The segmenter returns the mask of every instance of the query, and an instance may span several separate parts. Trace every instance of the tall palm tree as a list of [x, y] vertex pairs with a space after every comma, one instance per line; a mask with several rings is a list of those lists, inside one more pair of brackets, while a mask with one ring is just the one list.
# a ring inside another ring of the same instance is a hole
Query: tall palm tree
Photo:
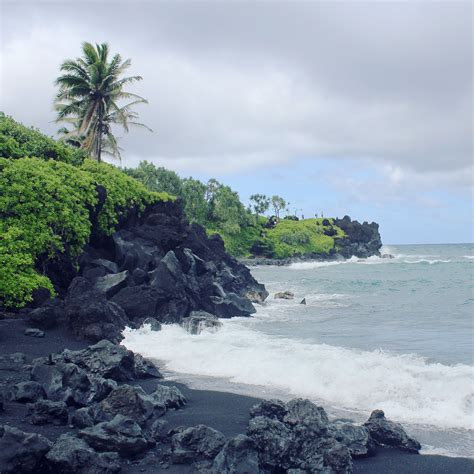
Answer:
[[[100, 161], [104, 152], [120, 158], [120, 149], [112, 129], [112, 124], [119, 124], [127, 133], [131, 125], [148, 128], [144, 124], [137, 122], [138, 114], [132, 109], [136, 104], [148, 103], [143, 97], [123, 90], [123, 86], [142, 80], [142, 76], [134, 76], [122, 77], [124, 72], [131, 66], [131, 59], [123, 61], [118, 53], [109, 61], [109, 48], [107, 43], [94, 45], [85, 41], [82, 45], [83, 56], [74, 60], [68, 59], [62, 63], [60, 70], [63, 74], [56, 79], [56, 84], [59, 88], [55, 103], [55, 107], [58, 112], [57, 120], [73, 124], [73, 130], [66, 132], [69, 139], [74, 134], [80, 142], [82, 148], [88, 151], [93, 158]], [[123, 100], [129, 100], [124, 106], [119, 102]]]

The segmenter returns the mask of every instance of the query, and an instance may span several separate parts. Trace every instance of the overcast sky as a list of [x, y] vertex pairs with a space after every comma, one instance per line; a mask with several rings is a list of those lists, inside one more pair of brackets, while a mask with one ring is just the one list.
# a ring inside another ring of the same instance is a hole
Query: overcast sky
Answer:
[[79, 56], [81, 41], [108, 42], [113, 50], [133, 59], [132, 72], [145, 78], [130, 90], [147, 98], [150, 104], [140, 109], [141, 117], [154, 131], [135, 130], [121, 140], [124, 166], [133, 166], [143, 159], [203, 179], [214, 177], [232, 185], [245, 201], [254, 191], [281, 195], [308, 216], [323, 210], [327, 216], [348, 214], [357, 219], [379, 221], [385, 243], [473, 241], [472, 86], [472, 2], [191, 2], [36, 2], [1, 1], [1, 110], [52, 135], [57, 129], [51, 104], [55, 93], [54, 82], [61, 60]]

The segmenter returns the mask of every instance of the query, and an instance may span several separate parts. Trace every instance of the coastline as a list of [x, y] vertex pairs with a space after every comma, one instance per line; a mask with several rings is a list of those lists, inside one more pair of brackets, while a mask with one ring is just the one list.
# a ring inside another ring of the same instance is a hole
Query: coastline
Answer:
[[[152, 392], [158, 383], [179, 388], [188, 401], [183, 409], [168, 411], [163, 419], [167, 421], [171, 429], [183, 426], [192, 426], [204, 424], [220, 431], [228, 438], [245, 432], [250, 417], [248, 410], [261, 399], [225, 392], [192, 389], [183, 384], [172, 381], [152, 379], [130, 381], [130, 385], [140, 385], [146, 393]], [[438, 472], [458, 474], [469, 473], [474, 470], [474, 460], [433, 455], [416, 455], [388, 448], [378, 448], [376, 456], [353, 460], [354, 473], [397, 473], [404, 472], [433, 473]], [[2, 344], [2, 355], [22, 351], [27, 357], [29, 363], [34, 358], [47, 356], [53, 352], [59, 352], [65, 349], [78, 350], [86, 348], [89, 344], [85, 341], [79, 341], [60, 328], [46, 330], [45, 338], [32, 338], [24, 335], [23, 331], [28, 326], [24, 318], [0, 319], [0, 340]], [[53, 441], [62, 433], [78, 431], [70, 426], [55, 426], [50, 424], [39, 426], [33, 426], [25, 421], [26, 405], [14, 402], [6, 402], [4, 411], [0, 413], [1, 424], [15, 426], [27, 432], [41, 433]], [[122, 473], [151, 472], [186, 473], [194, 472], [192, 466], [162, 464], [159, 449], [152, 449], [141, 458], [131, 461], [122, 459]], [[2, 385], [6, 381], [5, 374], [0, 371]]]
[[377, 257], [385, 259], [390, 259], [394, 256], [387, 254], [382, 254], [378, 253], [373, 253], [361, 256], [353, 255], [346, 257], [338, 253], [331, 255], [310, 254], [300, 255], [283, 259], [278, 259], [262, 257], [246, 258], [239, 258], [238, 261], [247, 267], [266, 266], [288, 266], [295, 263], [318, 262], [342, 262], [352, 259], [350, 258], [364, 259], [372, 257]]

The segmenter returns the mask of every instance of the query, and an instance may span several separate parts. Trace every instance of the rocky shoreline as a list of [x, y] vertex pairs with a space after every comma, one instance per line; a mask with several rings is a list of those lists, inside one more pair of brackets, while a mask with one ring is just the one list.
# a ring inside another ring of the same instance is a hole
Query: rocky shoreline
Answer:
[[[199, 393], [163, 380], [158, 367], [120, 344], [123, 329], [148, 324], [154, 330], [160, 331], [161, 324], [178, 323], [197, 336], [204, 327], [219, 330], [220, 318], [251, 315], [268, 296], [266, 289], [253, 278], [248, 268], [227, 254], [219, 237], [208, 238], [202, 228], [186, 223], [179, 202], [152, 205], [141, 215], [130, 218], [110, 237], [93, 238], [77, 262], [64, 258], [46, 268], [58, 291], [58, 297], [51, 301], [42, 290], [36, 292], [33, 305], [20, 312], [0, 312], [0, 379], [2, 388], [0, 402], [0, 473], [108, 473], [123, 472], [280, 473], [351, 473], [358, 459], [374, 455], [381, 446], [388, 446], [411, 454], [419, 452], [420, 444], [407, 435], [401, 425], [386, 419], [381, 410], [375, 410], [362, 427], [345, 420], [330, 420], [324, 409], [306, 400], [296, 399], [286, 403], [276, 400], [257, 400], [230, 394]], [[218, 417], [216, 400], [220, 397], [223, 404]], [[201, 411], [196, 414], [196, 400], [201, 400]]]
[[91, 346], [73, 337], [61, 327], [46, 330], [44, 337], [34, 339], [23, 332], [32, 323], [25, 317], [0, 320], [0, 336], [4, 342], [0, 359], [0, 380], [4, 388], [0, 414], [0, 472], [94, 473], [135, 472], [206, 473], [341, 472], [404, 472], [401, 466], [412, 466], [411, 472], [472, 472], [472, 460], [417, 455], [420, 445], [405, 433], [401, 426], [386, 419], [381, 411], [375, 411], [364, 425], [356, 425], [346, 420], [330, 420], [323, 409], [306, 400], [296, 399], [286, 403], [276, 400], [262, 400], [225, 393], [191, 390], [185, 386], [163, 380], [157, 368], [122, 346], [105, 340]]

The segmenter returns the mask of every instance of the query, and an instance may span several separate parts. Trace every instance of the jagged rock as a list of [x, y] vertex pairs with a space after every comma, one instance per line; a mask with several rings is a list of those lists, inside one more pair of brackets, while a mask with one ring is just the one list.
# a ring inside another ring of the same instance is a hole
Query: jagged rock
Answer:
[[56, 402], [48, 400], [41, 400], [28, 405], [28, 409], [27, 420], [34, 425], [42, 425], [51, 423], [55, 425], [66, 425], [68, 422], [68, 413], [66, 404], [60, 401]]
[[31, 379], [41, 384], [46, 393], [48, 399], [54, 401], [63, 401], [69, 405], [73, 405], [86, 406], [95, 401], [99, 401], [105, 398], [116, 385], [114, 381], [109, 379], [105, 379], [97, 375], [91, 375], [76, 365], [71, 363], [65, 363], [61, 362], [50, 364], [42, 359], [34, 361], [31, 371]]
[[74, 427], [81, 428], [85, 428], [93, 426], [95, 424], [94, 415], [92, 411], [91, 407], [84, 407], [76, 410], [73, 414], [71, 418], [71, 423]]
[[274, 298], [275, 299], [284, 299], [289, 300], [293, 299], [295, 295], [292, 292], [288, 291], [282, 291], [284, 292], [279, 292], [275, 293]]
[[351, 472], [352, 467], [349, 449], [334, 438], [328, 431], [328, 419], [325, 411], [308, 400], [296, 399], [285, 404], [279, 400], [263, 401], [252, 408], [247, 434], [255, 441], [259, 456], [260, 465], [264, 470], [272, 472], [295, 472], [299, 469], [304, 472], [347, 473]]
[[83, 350], [75, 351], [65, 350], [61, 355], [64, 361], [73, 363], [86, 370], [94, 374], [117, 381], [128, 381], [136, 379], [134, 353], [128, 350], [123, 346], [114, 344], [107, 340], [102, 340], [97, 343]]
[[170, 426], [168, 421], [162, 419], [154, 420], [150, 427], [149, 431], [150, 437], [156, 441], [164, 441], [168, 439], [170, 431]]
[[37, 337], [41, 338], [45, 336], [45, 333], [42, 331], [36, 328], [28, 328], [24, 330], [24, 335], [27, 336], [33, 337]]
[[125, 417], [121, 415], [117, 415], [110, 421], [99, 423], [89, 428], [79, 431], [79, 436], [85, 440], [90, 446], [100, 451], [111, 451], [118, 452], [120, 456], [125, 457], [136, 455], [146, 450], [149, 446], [149, 442], [145, 437], [139, 425], [133, 419]]
[[119, 269], [116, 263], [106, 259], [100, 258], [99, 259], [95, 259], [90, 262], [89, 266], [94, 267], [99, 267], [105, 269], [106, 272], [115, 274], [119, 272]]
[[146, 283], [141, 284], [124, 288], [115, 295], [112, 299], [113, 302], [120, 306], [131, 320], [136, 320], [145, 315], [156, 318], [161, 320], [160, 316], [158, 313], [157, 308], [159, 301], [165, 298], [165, 296], [162, 292]]
[[41, 435], [33, 433], [27, 433], [13, 427], [6, 425], [0, 426], [0, 471], [2, 474], [12, 473], [10, 474], [25, 473], [37, 473], [42, 472], [42, 468], [45, 454], [50, 450], [52, 444], [48, 439]]
[[370, 224], [366, 222], [362, 224], [355, 220], [353, 222], [349, 216], [344, 216], [344, 219], [334, 219], [333, 224], [343, 230], [346, 236], [338, 239], [339, 252], [343, 257], [348, 258], [355, 256], [361, 258], [366, 258], [372, 255], [379, 255], [382, 244], [379, 232], [379, 225], [374, 222]]
[[186, 403], [186, 399], [179, 389], [174, 386], [169, 386], [158, 384], [154, 392], [149, 395], [158, 403], [163, 405], [169, 409], [178, 409], [183, 407]]
[[109, 420], [119, 414], [131, 418], [136, 421], [139, 425], [144, 426], [149, 418], [162, 416], [166, 411], [166, 407], [164, 403], [145, 393], [140, 386], [121, 385], [115, 389], [103, 400], [97, 405], [93, 407], [93, 418], [98, 421]]
[[46, 303], [44, 305], [34, 309], [28, 313], [28, 317], [30, 321], [36, 325], [41, 328], [48, 329], [53, 327], [57, 325], [58, 321], [58, 305], [61, 303], [55, 304]]
[[204, 330], [214, 332], [218, 330], [222, 325], [222, 324], [217, 317], [211, 314], [204, 311], [192, 311], [188, 317], [183, 320], [182, 325], [190, 334], [196, 335], [200, 334]]
[[282, 422], [276, 419], [272, 419], [262, 416], [258, 416], [251, 419], [248, 426], [247, 435], [253, 439], [259, 452], [259, 457], [261, 465], [268, 470], [287, 469], [291, 467], [290, 452], [293, 442], [293, 435], [290, 428]]
[[135, 353], [134, 356], [134, 369], [135, 375], [137, 379], [156, 378], [163, 378], [157, 367], [150, 361], [145, 358], [139, 354]]
[[303, 425], [310, 426], [314, 430], [323, 433], [326, 431], [329, 420], [324, 408], [318, 406], [306, 399], [298, 399], [300, 398], [292, 400], [286, 404], [287, 412], [283, 420], [286, 423], [290, 425]]
[[198, 425], [194, 427], [179, 429], [172, 437], [172, 462], [176, 464], [189, 464], [203, 460], [210, 460], [214, 458], [224, 445], [226, 440], [224, 435], [215, 429], [202, 425]]
[[104, 474], [120, 473], [121, 468], [118, 454], [111, 452], [98, 453], [92, 448], [82, 439], [77, 437], [71, 433], [67, 433], [60, 436], [51, 449], [46, 455], [46, 462], [51, 471], [55, 473]]
[[366, 427], [352, 424], [353, 423], [335, 422], [330, 424], [328, 430], [330, 435], [334, 437], [335, 439], [348, 448], [353, 458], [371, 456], [375, 454], [375, 444], [370, 435], [369, 431]]
[[383, 410], [374, 410], [371, 414], [369, 420], [363, 424], [369, 431], [372, 438], [376, 443], [385, 446], [389, 446], [416, 453], [418, 453], [421, 448], [420, 442], [408, 436], [401, 424], [391, 421], [386, 419]]
[[122, 308], [118, 305], [111, 301], [107, 301], [104, 294], [95, 289], [92, 283], [83, 277], [76, 277], [70, 284], [65, 301], [65, 313], [69, 327], [76, 336], [94, 341], [99, 341], [103, 339], [107, 339], [113, 342], [119, 342], [123, 338], [122, 331], [129, 322], [127, 316]]
[[214, 460], [211, 471], [217, 474], [259, 474], [262, 472], [259, 467], [258, 453], [255, 442], [250, 438], [244, 435], [239, 435], [228, 441], [217, 455]]
[[287, 414], [288, 410], [285, 403], [280, 400], [274, 399], [270, 400], [265, 400], [253, 406], [250, 411], [250, 415], [253, 419], [253, 417], [262, 416], [282, 421]]
[[129, 273], [126, 269], [125, 271], [118, 273], [110, 274], [97, 278], [94, 283], [94, 289], [100, 293], [105, 294], [106, 298], [111, 298], [123, 288], [126, 286]]
[[155, 318], [149, 317], [143, 321], [142, 325], [147, 325], [149, 326], [151, 331], [160, 331], [162, 327], [161, 323]]
[[224, 297], [220, 296], [211, 296], [210, 299], [213, 304], [213, 309], [212, 313], [221, 318], [229, 318], [237, 316], [248, 316], [255, 313], [256, 311], [252, 304], [249, 300], [234, 293], [228, 292]]
[[8, 396], [9, 400], [23, 403], [30, 402], [34, 402], [40, 399], [45, 397], [45, 392], [41, 384], [37, 382], [31, 381], [27, 381], [25, 382], [20, 382], [10, 387], [8, 391]]

